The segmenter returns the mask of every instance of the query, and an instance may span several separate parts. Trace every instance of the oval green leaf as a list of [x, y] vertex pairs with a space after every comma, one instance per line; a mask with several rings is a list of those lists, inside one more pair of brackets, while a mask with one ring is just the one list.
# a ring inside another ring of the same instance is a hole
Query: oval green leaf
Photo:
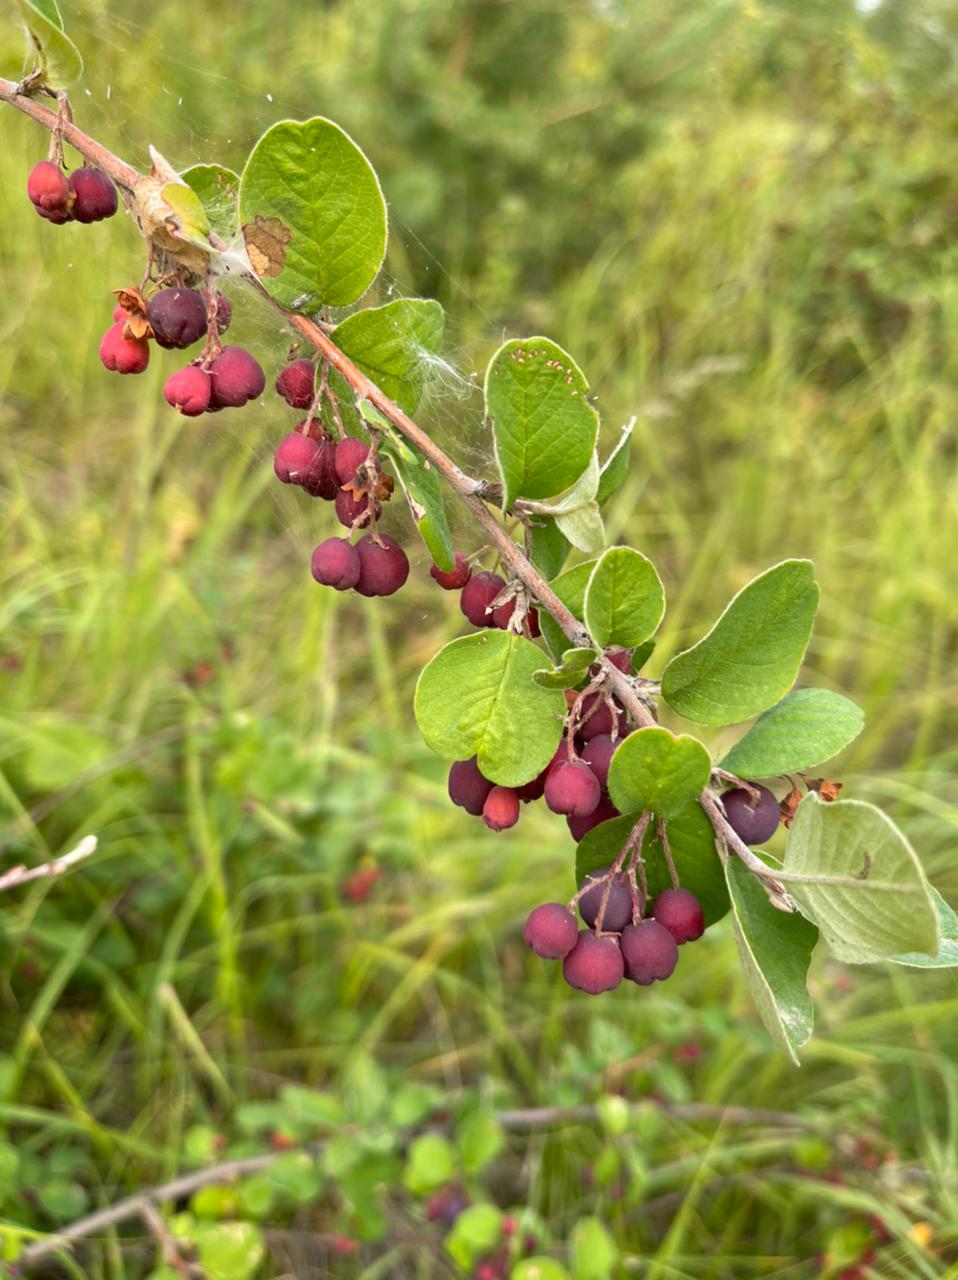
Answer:
[[663, 672], [662, 697], [677, 713], [697, 723], [719, 725], [739, 722], [767, 709], [789, 690], [798, 673], [811, 633], [820, 593], [808, 560], [788, 560], [766, 571], [740, 590], [706, 636], [692, 648], [674, 657]]
[[708, 783], [711, 770], [711, 760], [707, 750], [699, 740], [689, 735], [675, 735], [661, 726], [638, 729], [623, 740], [613, 755], [608, 776], [608, 792], [615, 806], [623, 813], [651, 812], [666, 819], [676, 814], [697, 798]]
[[561, 692], [542, 688], [533, 681], [533, 673], [542, 667], [542, 651], [534, 643], [512, 632], [483, 632], [450, 642], [430, 662], [420, 675], [415, 697], [415, 715], [426, 744], [438, 755], [452, 761], [478, 756], [479, 768], [488, 779], [503, 786], [522, 786], [546, 767], [558, 745], [566, 703]]
[[438, 352], [441, 346], [444, 324], [443, 309], [437, 301], [419, 299], [399, 299], [383, 306], [358, 311], [338, 325], [333, 334], [333, 341], [369, 378], [407, 414], [413, 414], [418, 406], [428, 366], [425, 358]]
[[910, 952], [937, 956], [940, 944], [938, 918], [920, 862], [910, 844], [887, 815], [868, 803], [852, 800], [825, 803], [812, 791], [799, 804], [788, 838], [783, 867], [791, 878], [784, 885], [803, 912], [820, 927], [823, 939], [837, 958], [849, 963], [868, 963]]
[[864, 723], [864, 714], [853, 702], [839, 694], [824, 689], [803, 689], [793, 691], [763, 714], [749, 731], [731, 750], [721, 762], [722, 768], [741, 777], [762, 778], [810, 768], [831, 759], [859, 735]]
[[596, 643], [604, 648], [611, 645], [633, 648], [649, 638], [659, 626], [665, 611], [665, 591], [654, 566], [643, 554], [629, 547], [613, 547], [604, 552], [596, 564], [587, 586], [584, 604], [586, 625]]
[[588, 382], [573, 360], [561, 347], [542, 336], [508, 341], [493, 355], [485, 377], [485, 411], [493, 422], [495, 442], [504, 491], [503, 506], [508, 507], [518, 496], [533, 499], [556, 496], [575, 483], [592, 459], [598, 432], [598, 416], [587, 400]]
[[384, 259], [387, 236], [386, 206], [376, 174], [363, 152], [337, 124], [318, 116], [305, 122], [283, 121], [272, 126], [257, 142], [241, 175], [239, 205], [241, 227], [251, 265], [269, 293], [285, 306], [314, 312], [324, 305], [341, 306], [356, 301], [374, 281]]

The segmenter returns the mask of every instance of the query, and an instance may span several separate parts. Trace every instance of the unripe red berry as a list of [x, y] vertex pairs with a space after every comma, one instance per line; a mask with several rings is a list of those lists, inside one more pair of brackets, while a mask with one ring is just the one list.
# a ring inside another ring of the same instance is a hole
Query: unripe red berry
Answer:
[[41, 161], [33, 167], [28, 177], [27, 190], [29, 198], [40, 215], [52, 221], [63, 222], [70, 220], [70, 209], [72, 198], [71, 189], [68, 181], [59, 166], [51, 161]]
[[318, 471], [320, 452], [320, 443], [300, 431], [293, 431], [286, 436], [277, 445], [274, 455], [274, 471], [278, 479], [284, 484], [305, 485], [308, 480], [313, 479]]
[[[335, 495], [335, 510], [337, 518], [347, 528], [352, 528], [358, 519], [367, 512], [369, 508], [368, 494], [364, 493], [357, 498], [352, 490], [339, 488]], [[379, 508], [377, 503], [377, 516]]]
[[696, 897], [688, 889], [666, 889], [656, 897], [652, 906], [652, 913], [655, 919], [669, 931], [679, 945], [699, 938], [705, 930], [704, 912]]
[[235, 345], [224, 346], [208, 368], [212, 383], [211, 408], [239, 407], [262, 394], [265, 386], [265, 377], [259, 364], [251, 354], [243, 348]]
[[455, 556], [455, 564], [453, 570], [443, 571], [434, 564], [429, 571], [431, 576], [444, 590], [460, 590], [467, 584], [471, 576], [471, 568], [468, 560], [463, 553], [457, 552]]
[[126, 321], [130, 317], [130, 312], [118, 303], [113, 307], [112, 318], [114, 322], [121, 321]]
[[666, 980], [675, 969], [678, 955], [678, 947], [673, 935], [660, 923], [654, 919], [642, 921], [636, 925], [627, 925], [622, 931], [620, 943], [625, 969], [625, 976], [637, 984], [646, 986], [657, 980]]
[[584, 719], [577, 729], [578, 736], [585, 742], [599, 736], [612, 734], [614, 728], [620, 725], [621, 719], [617, 712], [614, 717], [608, 702], [602, 692], [596, 692], [583, 699], [581, 711]]
[[567, 824], [573, 838], [577, 843], [583, 839], [585, 835], [595, 827], [608, 820], [621, 816], [620, 812], [608, 797], [603, 796], [594, 812], [586, 816], [579, 816], [571, 815], [567, 817]]
[[[316, 452], [312, 466], [309, 472], [300, 483], [306, 492], [313, 496], [328, 501], [335, 499], [339, 492], [334, 470], [334, 462], [335, 446], [333, 441], [324, 435], [316, 442]], [[308, 430], [306, 423], [301, 423], [300, 430]]]
[[520, 806], [518, 795], [514, 789], [501, 786], [493, 786], [483, 806], [483, 819], [487, 827], [495, 831], [505, 830], [515, 825], [518, 821]]
[[460, 608], [465, 617], [476, 627], [493, 627], [492, 613], [487, 611], [489, 605], [505, 586], [505, 581], [498, 575], [483, 571], [474, 574], [463, 588], [460, 600]]
[[405, 552], [389, 535], [379, 534], [377, 542], [372, 535], [363, 536], [357, 544], [356, 548], [360, 561], [360, 574], [354, 588], [357, 592], [365, 597], [388, 596], [396, 592], [406, 582], [409, 571], [409, 562]]
[[101, 361], [108, 370], [126, 374], [138, 374], [144, 372], [149, 362], [149, 344], [143, 339], [124, 337], [124, 321], [114, 323], [105, 333], [100, 345], [99, 354]]
[[601, 799], [601, 785], [588, 764], [582, 760], [564, 760], [551, 765], [545, 784], [544, 795], [546, 804], [553, 813], [585, 817], [594, 812]]
[[612, 990], [619, 985], [624, 975], [624, 963], [618, 940], [608, 936], [600, 937], [588, 929], [579, 931], [575, 945], [563, 960], [563, 978], [571, 986], [592, 996]]
[[545, 903], [534, 908], [526, 920], [523, 932], [524, 941], [536, 955], [548, 959], [563, 959], [576, 944], [578, 931], [574, 915], [565, 907], [556, 903]]
[[450, 768], [448, 780], [448, 789], [450, 798], [455, 805], [462, 807], [473, 816], [480, 816], [487, 798], [494, 784], [483, 776], [479, 770], [476, 756], [467, 760], [456, 762]]
[[167, 402], [179, 412], [186, 416], [199, 416], [207, 410], [211, 393], [211, 384], [209, 376], [201, 367], [191, 365], [172, 374], [164, 383], [163, 393]]
[[303, 358], [293, 361], [285, 366], [276, 379], [275, 390], [293, 407], [302, 409], [309, 408], [312, 403], [315, 392], [315, 368], [311, 360]]
[[369, 446], [363, 440], [353, 437], [346, 437], [336, 444], [335, 465], [336, 477], [340, 484], [347, 485], [354, 481], [358, 469], [366, 460], [369, 453]]
[[608, 888], [608, 895], [601, 927], [602, 932], [619, 932], [632, 918], [633, 905], [629, 883], [625, 872], [619, 872], [611, 881], [607, 878], [611, 869], [606, 866], [587, 875], [580, 886], [580, 890], [589, 884], [594, 885], [578, 899], [579, 912], [584, 922], [591, 927], [596, 927], [602, 903]]
[[743, 841], [750, 846], [767, 842], [777, 831], [780, 819], [779, 801], [768, 788], [751, 783], [759, 795], [754, 799], [745, 788], [734, 788], [722, 794], [721, 800], [728, 822]]
[[347, 590], [355, 586], [361, 574], [361, 562], [356, 549], [345, 539], [332, 537], [319, 544], [312, 553], [311, 562], [311, 573], [316, 581], [341, 591]]
[[621, 739], [613, 740], [610, 735], [600, 735], [591, 739], [582, 751], [582, 759], [588, 763], [603, 789], [607, 786], [609, 769], [612, 757]]
[[182, 349], [191, 346], [207, 333], [207, 312], [203, 296], [198, 291], [182, 288], [166, 288], [155, 294], [148, 304], [147, 314], [156, 341], [163, 349]]
[[93, 223], [112, 216], [117, 212], [118, 200], [116, 188], [111, 180], [103, 171], [93, 167], [83, 167], [73, 171], [69, 178], [69, 185], [75, 199], [70, 212], [74, 220], [81, 223]]

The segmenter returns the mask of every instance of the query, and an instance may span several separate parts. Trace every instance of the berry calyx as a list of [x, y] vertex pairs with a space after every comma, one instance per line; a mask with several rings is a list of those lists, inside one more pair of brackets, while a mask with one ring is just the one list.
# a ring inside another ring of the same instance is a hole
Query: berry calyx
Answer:
[[315, 367], [310, 359], [300, 358], [286, 365], [277, 377], [274, 390], [292, 407], [302, 409], [310, 408], [315, 394]]
[[240, 407], [248, 401], [261, 395], [265, 386], [265, 378], [262, 368], [252, 355], [242, 347], [234, 345], [223, 346], [208, 368], [212, 384], [211, 408]]
[[208, 409], [212, 388], [210, 379], [206, 371], [194, 364], [174, 373], [167, 379], [163, 389], [164, 397], [171, 406], [185, 416], [199, 416]]
[[598, 919], [604, 897], [608, 891], [601, 927], [602, 932], [614, 933], [623, 929], [632, 919], [632, 900], [630, 888], [626, 874], [622, 872], [610, 878], [611, 868], [605, 867], [587, 875], [580, 886], [580, 890], [591, 884], [579, 899], [578, 906], [583, 921], [592, 928], [598, 927]]
[[626, 977], [640, 985], [646, 986], [657, 980], [666, 980], [675, 969], [678, 956], [678, 946], [671, 932], [656, 919], [642, 921], [635, 925], [628, 925], [622, 930], [620, 941]]
[[73, 202], [70, 213], [75, 221], [86, 224], [96, 222], [112, 216], [117, 212], [118, 200], [116, 188], [111, 180], [102, 170], [92, 167], [82, 167], [72, 172], [68, 180], [73, 197]]
[[471, 567], [467, 558], [463, 553], [457, 552], [455, 556], [455, 565], [452, 570], [444, 571], [434, 564], [430, 569], [430, 576], [445, 590], [460, 590], [469, 582], [471, 575]]
[[124, 336], [125, 321], [118, 321], [113, 323], [104, 335], [99, 348], [99, 355], [102, 362], [108, 370], [124, 374], [138, 374], [144, 372], [149, 362], [149, 349], [147, 340]]
[[559, 761], [551, 766], [545, 783], [544, 794], [546, 804], [553, 813], [585, 817], [594, 812], [601, 799], [601, 786], [595, 774], [583, 759]]
[[574, 947], [563, 959], [563, 976], [567, 984], [590, 995], [596, 995], [615, 989], [620, 983], [624, 975], [624, 960], [616, 937], [595, 935], [590, 929], [579, 930]]
[[155, 294], [148, 304], [147, 315], [157, 344], [164, 349], [183, 349], [192, 345], [205, 335], [207, 330], [207, 313], [205, 301], [198, 291], [182, 288], [165, 288]]
[[705, 923], [703, 910], [695, 895], [685, 888], [664, 890], [655, 898], [652, 907], [653, 918], [668, 930], [679, 945], [698, 939], [704, 931]]
[[51, 161], [41, 161], [33, 167], [28, 177], [27, 186], [28, 196], [39, 215], [54, 223], [61, 224], [71, 219], [71, 208], [73, 197], [69, 183], [59, 166]]
[[775, 834], [780, 820], [779, 801], [768, 788], [751, 783], [758, 795], [754, 797], [744, 788], [735, 788], [724, 793], [720, 798], [729, 823], [743, 842], [749, 845], [763, 844]]
[[353, 437], [345, 437], [336, 444], [335, 453], [335, 472], [338, 482], [342, 485], [348, 485], [354, 481], [358, 469], [366, 460], [369, 453], [369, 447], [363, 440]]
[[494, 831], [501, 831], [510, 828], [516, 824], [519, 818], [520, 804], [518, 796], [514, 789], [501, 786], [493, 786], [484, 803], [482, 814], [485, 825]]
[[356, 545], [360, 563], [360, 573], [354, 588], [360, 594], [367, 597], [388, 596], [396, 592], [406, 581], [409, 571], [409, 562], [405, 552], [389, 535], [379, 534], [378, 540], [371, 535], [363, 536]]
[[545, 903], [534, 908], [527, 918], [523, 932], [524, 941], [536, 955], [548, 959], [563, 959], [577, 943], [578, 930], [574, 916], [566, 907], [556, 903]]
[[337, 590], [344, 591], [356, 586], [361, 574], [361, 562], [357, 550], [345, 539], [331, 537], [318, 545], [312, 553], [311, 562], [311, 572], [314, 579], [322, 585], [330, 586]]
[[620, 812], [608, 797], [603, 796], [593, 813], [586, 816], [579, 816], [571, 815], [567, 817], [567, 824], [573, 838], [577, 843], [582, 840], [587, 833], [595, 827], [608, 820], [621, 816]]
[[483, 776], [478, 767], [476, 756], [469, 759], [453, 763], [450, 769], [448, 779], [448, 790], [450, 798], [455, 805], [462, 807], [472, 816], [481, 816], [486, 799], [495, 784]]
[[483, 570], [472, 575], [464, 587], [460, 599], [460, 608], [465, 617], [476, 627], [489, 627], [494, 625], [488, 607], [505, 586], [505, 581], [498, 575]]

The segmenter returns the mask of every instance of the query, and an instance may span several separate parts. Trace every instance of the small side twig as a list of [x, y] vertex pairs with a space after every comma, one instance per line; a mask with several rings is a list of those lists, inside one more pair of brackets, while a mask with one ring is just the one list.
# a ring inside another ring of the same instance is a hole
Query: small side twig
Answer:
[[59, 876], [94, 853], [97, 847], [97, 838], [91, 835], [85, 837], [75, 849], [49, 862], [32, 867], [19, 865], [9, 869], [0, 876], [0, 892], [38, 879]]

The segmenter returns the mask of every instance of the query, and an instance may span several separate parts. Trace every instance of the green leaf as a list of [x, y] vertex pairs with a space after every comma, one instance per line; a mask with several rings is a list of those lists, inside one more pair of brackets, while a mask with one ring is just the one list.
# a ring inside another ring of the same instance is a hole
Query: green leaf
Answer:
[[656, 642], [653, 638], [635, 648], [632, 657], [631, 669], [633, 674], [639, 674], [642, 669], [656, 648]]
[[280, 1100], [288, 1116], [289, 1122], [295, 1125], [299, 1132], [326, 1130], [339, 1126], [343, 1119], [341, 1102], [335, 1094], [293, 1085], [285, 1085], [280, 1092]]
[[808, 560], [789, 560], [775, 566], [753, 580], [735, 596], [708, 634], [692, 648], [675, 656], [665, 669], [662, 683], [663, 698], [679, 714], [700, 724], [727, 724], [741, 721], [768, 708], [789, 690], [799, 670], [811, 632], [820, 593]]
[[231, 170], [218, 164], [196, 164], [181, 173], [181, 178], [194, 192], [202, 203], [211, 231], [225, 241], [231, 241], [239, 232], [238, 210], [239, 188], [240, 178]]
[[163, 200], [176, 215], [179, 226], [179, 236], [208, 248], [207, 237], [211, 227], [204, 207], [200, 198], [192, 188], [184, 182], [171, 182], [164, 185], [161, 192]]
[[272, 1184], [299, 1205], [306, 1204], [316, 1199], [322, 1189], [322, 1174], [315, 1160], [305, 1152], [287, 1152], [280, 1156], [269, 1166], [268, 1175]]
[[[583, 621], [585, 594], [591, 573], [597, 561], [593, 560], [573, 567], [550, 581], [549, 585], [553, 591], [579, 621]], [[558, 658], [566, 651], [569, 642], [559, 626], [546, 611], [542, 610], [539, 615], [540, 625], [544, 637], [553, 655]]]
[[239, 205], [241, 227], [251, 265], [271, 295], [286, 306], [314, 312], [324, 305], [341, 306], [356, 301], [373, 282], [383, 262], [387, 237], [386, 207], [377, 177], [364, 153], [341, 128], [329, 120], [317, 117], [304, 122], [282, 121], [272, 126], [257, 142], [241, 175]]
[[58, 6], [51, 0], [16, 0], [21, 21], [26, 29], [36, 56], [37, 66], [42, 72], [42, 83], [54, 93], [68, 89], [83, 74], [83, 59], [73, 42], [65, 35]]
[[433, 560], [441, 570], [448, 571], [454, 567], [455, 554], [443, 500], [442, 489], [438, 474], [425, 458], [410, 446], [401, 450], [396, 448], [391, 433], [383, 438], [382, 451], [390, 457], [404, 492], [417, 529]]
[[570, 356], [557, 345], [542, 336], [508, 341], [493, 355], [484, 380], [486, 412], [493, 422], [497, 455], [504, 488], [503, 506], [508, 508], [517, 497], [534, 499], [555, 496], [572, 486], [587, 467], [594, 452], [598, 429], [598, 416], [586, 398], [589, 384]]
[[811, 1036], [814, 1023], [814, 1007], [807, 989], [807, 971], [818, 934], [816, 927], [798, 913], [783, 912], [773, 907], [757, 878], [733, 855], [725, 863], [739, 953], [750, 991], [765, 1025], [774, 1040], [798, 1063], [797, 1051]]
[[419, 1124], [431, 1115], [442, 1102], [442, 1091], [436, 1086], [417, 1081], [408, 1081], [398, 1086], [392, 1097], [390, 1105], [390, 1120], [394, 1126], [404, 1128]]
[[456, 1138], [466, 1174], [475, 1175], [487, 1166], [501, 1151], [505, 1142], [505, 1132], [494, 1112], [483, 1106], [468, 1113], [457, 1127]]
[[487, 779], [504, 786], [520, 786], [534, 778], [547, 765], [558, 745], [565, 706], [563, 694], [537, 686], [532, 677], [542, 664], [542, 651], [534, 643], [512, 632], [483, 632], [450, 642], [430, 661], [419, 678], [415, 698], [415, 715], [426, 744], [438, 755], [448, 760], [462, 760], [477, 755], [479, 768]]
[[572, 546], [588, 554], [594, 554], [603, 549], [605, 542], [605, 532], [599, 506], [595, 498], [599, 481], [598, 457], [593, 452], [585, 471], [567, 495], [557, 504], [541, 504], [538, 509], [540, 514], [553, 515], [558, 529]]
[[265, 1258], [266, 1252], [261, 1231], [254, 1223], [237, 1221], [219, 1223], [212, 1226], [202, 1226], [195, 1232], [200, 1262], [210, 1280], [251, 1280]]
[[190, 1210], [196, 1217], [211, 1220], [218, 1220], [236, 1217], [237, 1210], [237, 1199], [235, 1190], [232, 1186], [210, 1185], [198, 1189], [192, 1196], [189, 1203]]
[[921, 968], [948, 968], [958, 966], [958, 915], [933, 886], [929, 885], [929, 892], [938, 918], [940, 937], [940, 947], [934, 956], [913, 952], [889, 957], [894, 963]]
[[851, 963], [866, 963], [913, 951], [936, 957], [940, 948], [938, 918], [920, 862], [905, 837], [885, 814], [868, 803], [855, 800], [824, 802], [812, 791], [799, 804], [788, 838], [783, 866], [785, 873], [809, 878], [802, 884], [789, 879], [785, 886], [803, 912], [820, 927], [824, 940], [836, 958]]
[[489, 1204], [477, 1204], [469, 1207], [460, 1214], [445, 1241], [445, 1247], [454, 1261], [463, 1267], [469, 1267], [498, 1243], [501, 1235], [502, 1214], [500, 1210]]
[[599, 485], [596, 495], [597, 502], [602, 506], [620, 488], [627, 476], [630, 463], [631, 440], [635, 424], [634, 417], [622, 430], [618, 443], [612, 453], [601, 468]]
[[609, 1231], [597, 1217], [589, 1217], [578, 1220], [573, 1228], [570, 1239], [574, 1280], [608, 1280], [619, 1258], [619, 1249]]
[[57, 1222], [66, 1222], [78, 1218], [86, 1211], [88, 1204], [88, 1193], [79, 1183], [59, 1178], [50, 1178], [37, 1192], [37, 1200], [43, 1211]]
[[[695, 894], [702, 906], [707, 926], [711, 926], [725, 915], [729, 908], [729, 898], [723, 869], [715, 847], [714, 832], [699, 803], [695, 801], [689, 803], [678, 813], [667, 821], [667, 834], [674, 862], [682, 885]], [[588, 833], [577, 846], [575, 877], [578, 885], [588, 873], [612, 863], [623, 847], [637, 819], [637, 815], [627, 815], [601, 824]], [[654, 829], [645, 834], [643, 853], [649, 890], [652, 897], [672, 885], [666, 861]]]
[[558, 1262], [546, 1256], [533, 1256], [518, 1262], [512, 1269], [510, 1273], [510, 1280], [569, 1280], [569, 1272]]
[[763, 778], [811, 768], [834, 757], [860, 733], [864, 722], [863, 712], [849, 699], [827, 690], [810, 688], [793, 691], [764, 713], [742, 739], [735, 745], [721, 762], [722, 768], [743, 778]]
[[560, 665], [554, 668], [546, 668], [533, 673], [533, 677], [537, 684], [545, 688], [555, 688], [559, 689], [574, 688], [580, 684], [587, 673], [590, 665], [598, 658], [597, 650], [589, 648], [570, 648], [563, 653]]
[[238, 1183], [235, 1189], [236, 1200], [240, 1214], [255, 1221], [262, 1221], [270, 1215], [276, 1199], [276, 1189], [267, 1174], [258, 1174], [247, 1178]]
[[615, 806], [624, 814], [651, 812], [665, 818], [675, 816], [695, 800], [708, 784], [711, 771], [711, 759], [703, 743], [689, 735], [674, 735], [662, 726], [638, 729], [623, 740], [613, 755], [608, 774], [608, 792]]
[[0, 1203], [4, 1202], [17, 1189], [20, 1163], [19, 1151], [12, 1145], [3, 1141], [0, 1145]]
[[633, 648], [650, 637], [660, 624], [665, 610], [665, 595], [663, 586], [653, 565], [643, 554], [628, 547], [613, 547], [605, 551], [596, 564], [587, 586], [584, 604], [586, 625], [596, 643], [604, 648], [611, 645]]
[[444, 328], [444, 313], [438, 301], [419, 299], [399, 299], [384, 306], [358, 311], [337, 326], [332, 336], [335, 343], [369, 378], [407, 414], [413, 414], [418, 406], [428, 365], [423, 357], [439, 352]]
[[439, 1133], [425, 1133], [414, 1139], [409, 1148], [403, 1179], [404, 1185], [416, 1195], [427, 1195], [450, 1180], [456, 1168], [455, 1153], [450, 1143]]
[[531, 559], [546, 579], [553, 578], [559, 574], [571, 548], [571, 544], [558, 527], [554, 517], [539, 517], [531, 523]]

